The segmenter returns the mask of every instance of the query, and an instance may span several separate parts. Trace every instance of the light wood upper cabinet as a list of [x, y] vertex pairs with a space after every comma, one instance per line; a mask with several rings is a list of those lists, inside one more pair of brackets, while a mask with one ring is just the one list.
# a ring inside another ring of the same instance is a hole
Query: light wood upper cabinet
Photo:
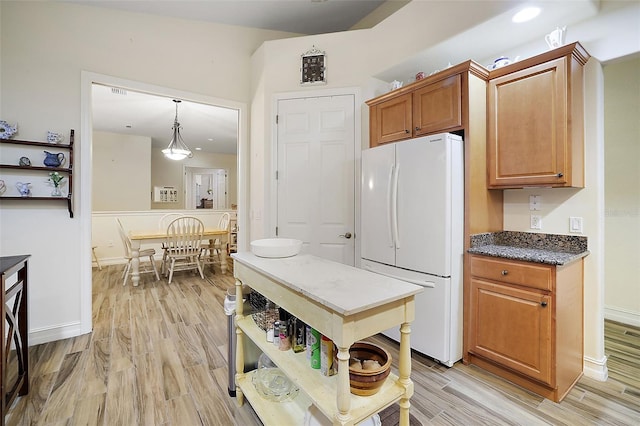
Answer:
[[490, 188], [518, 188], [530, 186], [568, 187], [584, 187], [584, 145], [583, 66], [590, 57], [578, 42], [490, 72], [489, 78], [488, 99], [488, 176]]
[[470, 271], [469, 307], [467, 340], [469, 361], [558, 403], [569, 391], [582, 374], [583, 344], [583, 263], [582, 259], [564, 266], [557, 266], [472, 255]]
[[445, 74], [422, 80], [374, 99], [367, 102], [370, 108], [370, 147], [425, 135], [462, 129], [462, 77], [459, 73], [451, 75]]
[[370, 123], [371, 141], [376, 140], [376, 146], [382, 144], [411, 138], [413, 136], [412, 131], [412, 93], [406, 93], [371, 107], [370, 112]]
[[413, 103], [414, 137], [440, 132], [445, 132], [454, 129], [459, 129], [462, 124], [461, 101], [461, 76], [458, 74], [418, 89], [413, 94]]

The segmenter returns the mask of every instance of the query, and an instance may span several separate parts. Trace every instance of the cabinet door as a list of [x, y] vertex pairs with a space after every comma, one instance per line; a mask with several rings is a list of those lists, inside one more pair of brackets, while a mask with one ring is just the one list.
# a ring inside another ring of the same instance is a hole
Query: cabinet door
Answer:
[[370, 111], [370, 146], [374, 147], [382, 144], [410, 138], [412, 137], [412, 113], [411, 109], [412, 105], [412, 94], [408, 93], [403, 95], [393, 98], [373, 106]]
[[470, 352], [542, 382], [554, 387], [552, 377], [552, 298], [543, 292], [529, 291], [471, 277], [470, 320]]
[[570, 173], [568, 134], [567, 59], [563, 57], [542, 64], [496, 78], [489, 82], [488, 159], [489, 187], [564, 186]]
[[415, 91], [413, 95], [414, 130], [415, 136], [448, 131], [461, 128], [462, 124], [461, 103], [461, 77], [459, 74], [426, 86]]

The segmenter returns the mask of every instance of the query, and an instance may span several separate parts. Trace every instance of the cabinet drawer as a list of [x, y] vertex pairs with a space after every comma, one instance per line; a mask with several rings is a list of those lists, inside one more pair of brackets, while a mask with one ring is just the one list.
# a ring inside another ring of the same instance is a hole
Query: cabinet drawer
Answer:
[[491, 280], [545, 290], [553, 290], [554, 272], [554, 266], [526, 262], [512, 261], [494, 258], [478, 256], [472, 256], [471, 261], [471, 275]]

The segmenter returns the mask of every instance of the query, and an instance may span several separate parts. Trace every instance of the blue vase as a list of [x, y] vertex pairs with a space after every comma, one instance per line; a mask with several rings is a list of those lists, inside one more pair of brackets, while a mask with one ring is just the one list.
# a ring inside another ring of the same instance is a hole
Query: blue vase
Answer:
[[44, 151], [45, 154], [44, 165], [48, 167], [60, 167], [64, 161], [65, 157], [63, 153], [51, 153], [47, 151]]

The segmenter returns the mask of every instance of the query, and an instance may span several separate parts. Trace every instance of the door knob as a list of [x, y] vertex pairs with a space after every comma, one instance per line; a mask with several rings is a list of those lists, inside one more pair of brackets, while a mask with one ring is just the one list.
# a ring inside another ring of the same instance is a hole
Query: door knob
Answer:
[[350, 232], [346, 232], [345, 234], [340, 234], [339, 237], [349, 239], [353, 236], [352, 235]]

